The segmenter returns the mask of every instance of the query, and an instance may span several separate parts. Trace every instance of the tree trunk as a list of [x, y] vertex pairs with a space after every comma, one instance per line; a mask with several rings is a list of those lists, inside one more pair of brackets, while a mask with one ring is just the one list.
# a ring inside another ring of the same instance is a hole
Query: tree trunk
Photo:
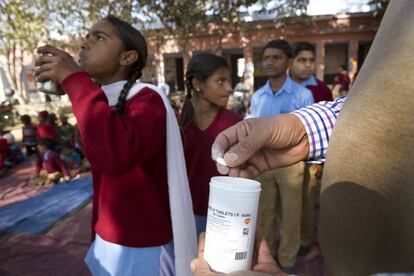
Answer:
[[12, 50], [12, 75], [13, 83], [15, 88], [18, 89], [17, 73], [16, 68], [16, 45], [17, 44], [13, 43]]
[[185, 35], [179, 38], [179, 45], [181, 52], [182, 50], [183, 56], [183, 65], [184, 75], [187, 69], [187, 65], [191, 57], [190, 54], [190, 52], [186, 50], [186, 48], [189, 38]]
[[10, 75], [12, 83], [13, 88], [16, 89], [17, 89], [17, 77], [16, 75], [13, 67], [14, 53], [13, 49], [15, 48], [14, 44], [10, 44], [5, 46], [6, 50], [7, 64], [7, 69]]
[[18, 90], [19, 94], [23, 96], [23, 95], [25, 91], [23, 91], [24, 89], [23, 81], [25, 80], [21, 78], [25, 77], [22, 75], [23, 67], [24, 49], [23, 49], [21, 50], [20, 51], [20, 55], [19, 59], [20, 69], [19, 80], [17, 83], [18, 85], [18, 87], [16, 87]]

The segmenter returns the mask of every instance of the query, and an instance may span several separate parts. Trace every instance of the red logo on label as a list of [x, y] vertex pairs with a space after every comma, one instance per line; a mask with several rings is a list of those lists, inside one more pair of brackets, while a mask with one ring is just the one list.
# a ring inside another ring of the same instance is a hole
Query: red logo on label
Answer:
[[244, 218], [244, 224], [248, 225], [250, 222], [250, 218], [246, 218], [245, 220]]

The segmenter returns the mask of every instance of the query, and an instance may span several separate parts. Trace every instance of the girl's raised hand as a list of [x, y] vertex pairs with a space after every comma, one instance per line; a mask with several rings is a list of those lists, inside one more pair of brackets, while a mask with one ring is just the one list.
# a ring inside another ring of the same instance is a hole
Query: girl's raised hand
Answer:
[[50, 80], [53, 80], [60, 83], [67, 77], [73, 73], [80, 71], [82, 70], [76, 63], [71, 55], [66, 52], [49, 45], [44, 45], [46, 46], [39, 47], [37, 51], [41, 56], [38, 57], [35, 62], [36, 69], [35, 71], [35, 75], [38, 81], [42, 82]]

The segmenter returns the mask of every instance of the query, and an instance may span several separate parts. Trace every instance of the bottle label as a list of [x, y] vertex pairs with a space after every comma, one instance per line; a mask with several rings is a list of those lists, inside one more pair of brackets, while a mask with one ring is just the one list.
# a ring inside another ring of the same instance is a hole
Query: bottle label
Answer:
[[204, 257], [212, 268], [217, 271], [226, 273], [234, 271], [250, 269], [251, 260], [255, 231], [255, 220], [251, 212], [245, 211], [240, 212], [222, 208], [216, 205], [209, 205], [207, 219], [205, 248]]

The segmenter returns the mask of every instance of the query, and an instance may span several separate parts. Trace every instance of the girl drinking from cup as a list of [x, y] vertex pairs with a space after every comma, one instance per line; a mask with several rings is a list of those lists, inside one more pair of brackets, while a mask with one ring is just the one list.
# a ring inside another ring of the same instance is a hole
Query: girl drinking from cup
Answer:
[[93, 241], [85, 260], [93, 275], [156, 275], [190, 275], [189, 263], [195, 255], [196, 245], [195, 233], [191, 202], [186, 175], [179, 130], [175, 117], [166, 97], [159, 92], [156, 87], [138, 82], [147, 59], [147, 44], [141, 33], [129, 24], [113, 16], [108, 16], [92, 26], [81, 46], [79, 66], [75, 63], [70, 55], [51, 46], [40, 47], [38, 51], [41, 56], [36, 60], [38, 81], [54, 80], [71, 99], [73, 112], [77, 120], [86, 156], [90, 162], [93, 179], [93, 210], [92, 221]]

